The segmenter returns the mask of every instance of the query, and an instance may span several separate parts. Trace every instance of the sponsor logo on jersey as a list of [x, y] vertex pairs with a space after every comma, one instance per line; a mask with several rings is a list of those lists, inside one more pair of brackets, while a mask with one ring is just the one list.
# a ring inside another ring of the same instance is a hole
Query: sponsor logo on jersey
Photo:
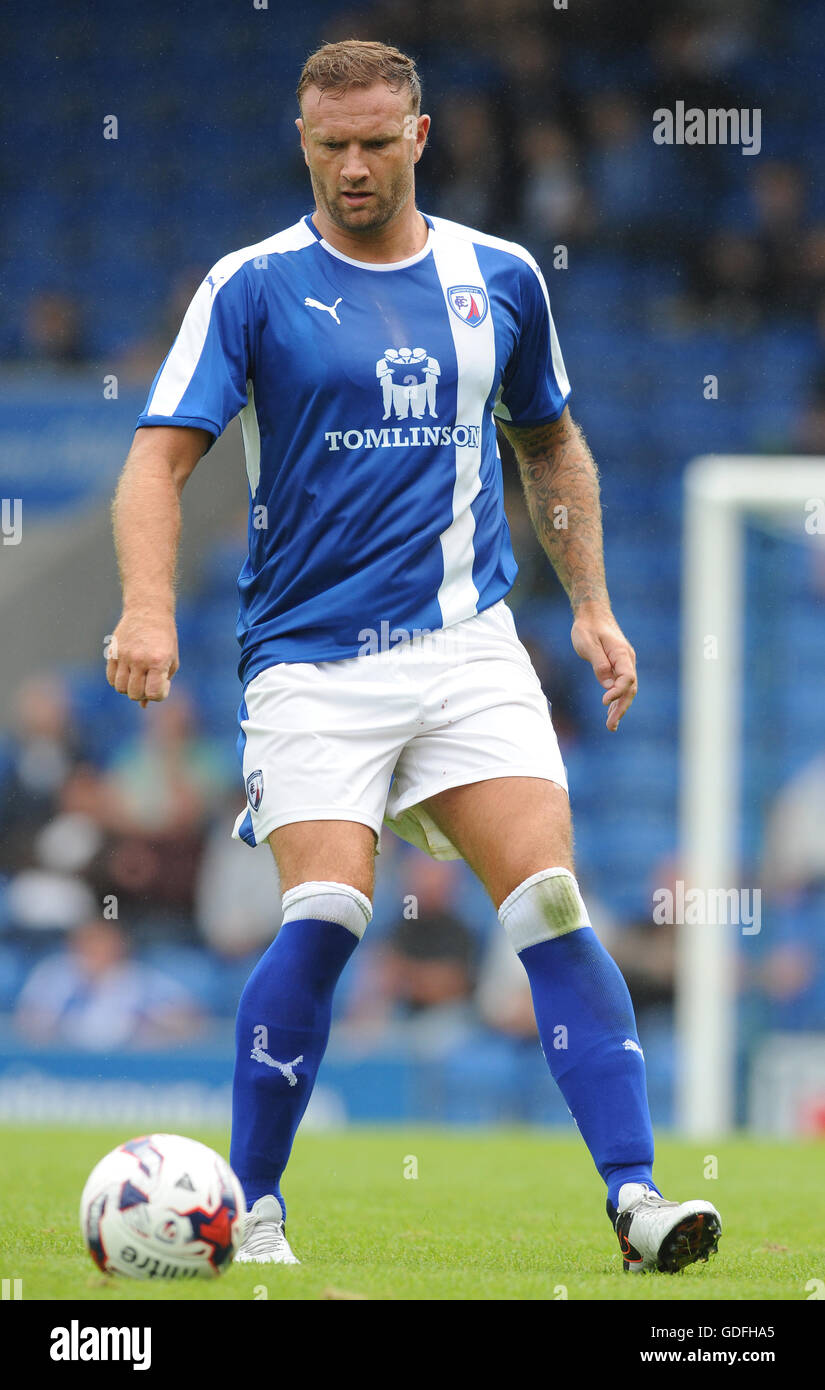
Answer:
[[479, 286], [462, 285], [448, 288], [447, 295], [449, 305], [456, 316], [469, 326], [476, 327], [482, 323], [488, 314], [488, 300], [485, 291]]
[[382, 448], [396, 448], [421, 446], [428, 447], [448, 445], [478, 447], [480, 440], [480, 427], [476, 425], [454, 425], [450, 426], [394, 428], [336, 431], [327, 431], [324, 436], [330, 451]]
[[438, 361], [423, 347], [386, 348], [376, 365], [376, 374], [381, 388], [384, 420], [394, 417], [398, 419], [423, 419], [426, 415], [437, 419], [436, 400], [437, 383], [442, 370]]
[[396, 420], [405, 422], [404, 426], [326, 431], [324, 437], [330, 451], [382, 448], [457, 446], [477, 448], [480, 442], [480, 426], [415, 424], [410, 422], [438, 420], [437, 392], [441, 369], [440, 362], [423, 347], [387, 347], [375, 365], [375, 373], [380, 389], [383, 421]]

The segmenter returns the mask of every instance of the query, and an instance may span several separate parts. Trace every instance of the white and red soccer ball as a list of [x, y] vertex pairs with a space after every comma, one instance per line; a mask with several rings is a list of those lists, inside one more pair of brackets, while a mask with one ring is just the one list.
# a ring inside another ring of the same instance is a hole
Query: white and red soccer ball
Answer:
[[242, 1239], [246, 1208], [242, 1187], [228, 1163], [213, 1150], [194, 1140], [177, 1135], [153, 1134], [128, 1141], [104, 1157], [93, 1170], [83, 1190], [80, 1206], [81, 1229], [91, 1256], [101, 1270], [140, 1279], [184, 1279], [217, 1276], [228, 1267]]

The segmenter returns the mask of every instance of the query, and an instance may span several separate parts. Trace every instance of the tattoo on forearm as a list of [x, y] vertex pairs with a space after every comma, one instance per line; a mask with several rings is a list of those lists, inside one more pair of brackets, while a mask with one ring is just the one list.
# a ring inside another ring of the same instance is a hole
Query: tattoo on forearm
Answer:
[[529, 513], [538, 537], [570, 599], [574, 611], [587, 599], [609, 603], [604, 570], [602, 526], [597, 468], [581, 431], [565, 408], [558, 421], [526, 429], [502, 426], [516, 454]]

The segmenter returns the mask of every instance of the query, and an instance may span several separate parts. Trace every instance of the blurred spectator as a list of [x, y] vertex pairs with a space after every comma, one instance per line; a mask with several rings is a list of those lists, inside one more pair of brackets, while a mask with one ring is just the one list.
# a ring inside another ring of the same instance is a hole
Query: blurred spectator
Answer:
[[595, 206], [599, 231], [608, 234], [611, 247], [624, 245], [629, 249], [637, 245], [647, 247], [660, 234], [656, 214], [655, 192], [661, 179], [646, 113], [644, 121], [631, 100], [620, 92], [599, 93], [590, 101], [588, 109], [589, 134], [592, 147], [587, 157], [588, 180]]
[[[488, 226], [494, 219], [502, 200], [500, 184], [504, 162], [500, 125], [490, 100], [484, 95], [469, 92], [450, 96], [440, 103], [437, 111], [433, 149], [436, 181], [441, 185], [433, 211], [448, 218], [456, 219], [456, 208], [461, 208], [461, 221], [474, 226]], [[441, 152], [440, 160], [435, 154]]]
[[718, 328], [733, 327], [742, 334], [753, 330], [765, 316], [764, 294], [768, 283], [768, 272], [763, 249], [754, 237], [734, 230], [711, 231], [705, 242], [700, 244], [694, 263], [693, 280], [698, 301], [705, 311], [706, 321], [711, 320]]
[[41, 1045], [55, 1043], [108, 1053], [124, 1047], [153, 1047], [193, 1036], [201, 1029], [203, 1021], [197, 1003], [181, 985], [158, 970], [129, 958], [126, 935], [116, 922], [98, 919], [88, 921], [74, 930], [65, 949], [44, 959], [34, 968], [21, 993], [14, 1016], [15, 1026], [28, 1039]]
[[417, 1049], [437, 1053], [463, 1036], [474, 1020], [472, 997], [476, 973], [477, 945], [472, 933], [456, 911], [452, 900], [461, 876], [457, 861], [437, 862], [422, 853], [404, 857], [402, 914], [392, 925], [385, 940], [366, 958], [350, 999], [348, 1022], [359, 1030], [379, 1035], [391, 1027]]
[[625, 979], [632, 997], [637, 1016], [643, 1019], [646, 1010], [671, 1005], [674, 997], [675, 979], [675, 933], [671, 927], [657, 925], [647, 918], [626, 923], [610, 937], [609, 948]]
[[111, 826], [123, 833], [149, 833], [153, 836], [185, 834], [202, 827], [227, 785], [227, 760], [222, 746], [198, 732], [196, 710], [188, 691], [176, 682], [169, 699], [148, 708], [142, 735], [117, 751], [109, 766], [106, 781], [112, 797], [108, 812]]
[[[800, 259], [800, 265], [807, 279], [812, 294], [816, 295], [818, 312], [822, 313], [822, 296], [825, 291], [825, 224], [819, 223], [804, 234]], [[820, 337], [825, 343], [825, 335], [820, 324]]]
[[208, 266], [198, 267], [187, 266], [179, 271], [175, 276], [168, 296], [159, 315], [157, 324], [143, 337], [131, 342], [116, 360], [115, 369], [126, 385], [134, 384], [142, 389], [146, 389], [160, 367], [177, 335], [183, 318], [198, 287], [208, 270]]
[[97, 909], [98, 903], [91, 886], [81, 878], [44, 867], [31, 867], [23, 870], [10, 878], [5, 899], [9, 930], [13, 932], [61, 932], [76, 927]]
[[752, 188], [758, 230], [764, 239], [779, 250], [786, 261], [794, 259], [788, 256], [788, 251], [802, 228], [806, 201], [806, 194], [801, 169], [788, 162], [772, 160], [759, 165], [755, 172]]
[[527, 24], [511, 28], [506, 42], [497, 46], [498, 57], [507, 81], [507, 98], [512, 111], [514, 124], [551, 118], [568, 124], [576, 120], [577, 104], [567, 84], [560, 44], [545, 29], [537, 25]]
[[402, 1013], [414, 1014], [468, 1000], [472, 991], [474, 943], [470, 932], [456, 916], [444, 910], [428, 911], [423, 920], [401, 920], [394, 930], [384, 951], [382, 975], [387, 998], [398, 1006]]
[[72, 723], [67, 692], [62, 680], [54, 675], [43, 675], [24, 681], [14, 699], [13, 721], [0, 766], [0, 870], [15, 870], [33, 862], [33, 838], [57, 811], [62, 791], [82, 757], [81, 740]]
[[236, 791], [228, 795], [207, 836], [197, 876], [195, 899], [196, 922], [201, 940], [216, 952], [225, 957], [244, 957], [255, 951], [262, 951], [276, 936], [281, 924], [281, 890], [275, 860], [267, 843], [252, 849], [243, 842], [232, 838], [230, 832], [236, 816], [243, 807], [238, 805], [238, 796]]
[[[738, 293], [756, 261], [768, 264], [764, 288], [773, 307], [802, 311], [812, 272], [802, 248], [808, 235], [804, 164], [780, 156], [736, 163], [724, 148], [683, 146], [654, 151], [648, 117], [658, 107], [740, 108], [772, 95], [771, 127], [779, 150], [790, 147], [800, 130], [793, 60], [806, 44], [797, 4], [769, 6], [771, 51], [776, 57], [768, 88], [759, 67], [765, 40], [763, 4], [668, 6], [637, 13], [597, 0], [563, 13], [541, 0], [458, 0], [450, 6], [408, 6], [396, 0], [368, 4], [339, 7], [324, 20], [325, 40], [358, 34], [409, 46], [421, 62], [426, 108], [436, 114], [430, 151], [418, 170], [428, 193], [423, 205], [540, 249], [551, 238], [580, 243], [593, 232], [661, 259], [699, 258], [714, 301]], [[130, 287], [162, 274], [174, 276], [162, 319], [145, 334], [136, 334], [128, 294], [118, 294], [121, 277], [95, 284], [106, 316], [122, 322], [123, 350], [115, 365], [124, 380], [147, 386], [177, 333], [185, 306], [218, 248], [205, 236], [194, 255], [180, 229], [190, 218], [197, 189], [210, 181], [217, 160], [228, 174], [222, 199], [213, 185], [211, 209], [221, 250], [255, 241], [271, 168], [288, 211], [309, 193], [291, 118], [279, 120], [253, 160], [236, 160], [231, 151], [246, 148], [268, 110], [259, 92], [273, 75], [285, 107], [292, 83], [266, 46], [215, 12], [212, 49], [202, 53], [214, 87], [213, 109], [182, 157], [169, 147], [163, 131], [188, 119], [185, 85], [148, 83], [143, 106], [145, 152], [160, 151], [134, 166], [139, 183], [121, 213], [129, 244]], [[15, 334], [25, 358], [60, 364], [89, 360], [82, 308], [75, 296], [53, 286], [22, 301]], [[96, 264], [97, 209], [84, 206], [86, 190], [95, 190], [117, 230], [117, 191], [102, 183], [92, 153], [76, 140], [69, 187], [78, 191], [78, 227], [68, 226], [60, 246], [71, 257], [73, 286]], [[705, 241], [731, 229], [725, 218], [729, 199], [741, 192], [736, 229], [752, 242], [738, 278], [730, 241], [705, 253]], [[97, 80], [94, 64], [75, 33], [78, 89]], [[65, 193], [66, 170], [58, 164], [43, 174], [42, 195]], [[251, 76], [243, 97], [233, 89], [232, 64], [218, 64], [218, 54], [230, 54]], [[24, 190], [11, 185], [10, 225], [28, 225]], [[321, 34], [306, 15], [295, 47], [306, 51]], [[82, 103], [64, 109], [67, 126], [86, 119]], [[144, 34], [155, 33], [158, 6], [149, 4]], [[818, 93], [810, 93], [809, 125], [816, 129]], [[15, 253], [25, 262], [27, 249], [19, 232]], [[656, 244], [660, 226], [668, 227], [667, 246]]]
[[199, 734], [194, 706], [184, 688], [176, 685], [168, 700], [148, 708], [141, 736], [117, 750], [103, 779], [89, 772], [74, 777], [63, 800], [69, 810], [91, 816], [107, 834], [107, 843], [94, 868], [102, 892], [116, 894], [120, 909], [140, 932], [170, 931], [179, 936], [192, 936], [197, 874], [208, 822], [222, 801], [227, 785], [236, 786], [233, 766], [224, 746]]
[[82, 326], [80, 304], [72, 297], [60, 290], [38, 291], [30, 299], [24, 309], [19, 356], [26, 361], [55, 367], [73, 367], [87, 360], [89, 353]]
[[748, 53], [752, 44], [749, 26], [755, 23], [757, 15], [749, 16], [745, 5], [736, 12], [715, 13], [710, 6], [704, 12], [700, 7], [680, 6], [675, 13], [665, 13], [654, 21], [653, 32], [647, 35], [647, 46], [653, 69], [651, 99], [656, 106], [672, 106], [675, 100], [683, 99], [686, 107], [695, 106], [705, 108], [738, 105], [730, 88], [730, 74], [738, 60]]
[[779, 791], [768, 814], [764, 842], [761, 878], [763, 889], [770, 895], [778, 897], [789, 892], [800, 893], [825, 883], [825, 750], [801, 768]]
[[[803, 405], [794, 426], [791, 446], [801, 452], [816, 455], [825, 455], [825, 369], [822, 370]], [[819, 310], [823, 341], [825, 344], [825, 295]]]
[[533, 229], [533, 237], [542, 240], [553, 238], [563, 239], [585, 236], [592, 227], [593, 215], [578, 167], [578, 163], [571, 138], [560, 124], [532, 122], [523, 129], [519, 144], [519, 156], [524, 166], [524, 180], [521, 219]]
[[525, 969], [505, 932], [500, 929], [493, 933], [480, 967], [477, 992], [477, 1006], [482, 1021], [494, 1032], [503, 1036], [516, 1039], [538, 1038], [538, 1033], [529, 983]]
[[802, 892], [789, 892], [763, 903], [762, 931], [748, 943], [750, 948], [743, 961], [743, 981], [749, 1004], [756, 1004], [762, 1028], [784, 1031], [806, 1031], [825, 1030], [825, 880], [820, 880], [819, 884]]
[[795, 314], [809, 310], [809, 290], [806, 264], [801, 254], [806, 232], [805, 220], [807, 193], [802, 171], [799, 167], [786, 161], [772, 160], [759, 164], [754, 173], [751, 187], [756, 237], [766, 269], [765, 291], [772, 313]]
[[546, 643], [541, 643], [527, 634], [521, 638], [540, 681], [544, 693], [550, 704], [554, 729], [563, 749], [580, 735], [582, 729], [581, 710], [573, 688], [557, 656]]

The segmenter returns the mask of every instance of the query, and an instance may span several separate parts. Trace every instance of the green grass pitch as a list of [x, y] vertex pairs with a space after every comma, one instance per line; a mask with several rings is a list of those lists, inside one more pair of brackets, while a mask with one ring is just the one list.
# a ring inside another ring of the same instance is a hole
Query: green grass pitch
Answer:
[[[806, 1300], [808, 1280], [825, 1278], [825, 1253], [815, 1214], [821, 1211], [822, 1144], [760, 1142], [746, 1138], [696, 1144], [660, 1137], [655, 1173], [667, 1196], [710, 1198], [720, 1208], [724, 1229], [718, 1255], [677, 1275], [624, 1276], [617, 1244], [605, 1215], [602, 1185], [578, 1137], [531, 1130], [457, 1131], [417, 1128], [365, 1129], [299, 1136], [288, 1174], [289, 1234], [301, 1267], [232, 1267], [221, 1279], [178, 1285], [102, 1277], [84, 1249], [77, 1223], [78, 1196], [95, 1161], [132, 1134], [114, 1130], [0, 1127], [4, 1192], [0, 1222], [0, 1275], [23, 1280], [24, 1300], [306, 1300], [359, 1298], [389, 1300]], [[227, 1134], [206, 1131], [193, 1135], [227, 1154]], [[708, 1154], [717, 1156], [718, 1178], [703, 1176]]]

